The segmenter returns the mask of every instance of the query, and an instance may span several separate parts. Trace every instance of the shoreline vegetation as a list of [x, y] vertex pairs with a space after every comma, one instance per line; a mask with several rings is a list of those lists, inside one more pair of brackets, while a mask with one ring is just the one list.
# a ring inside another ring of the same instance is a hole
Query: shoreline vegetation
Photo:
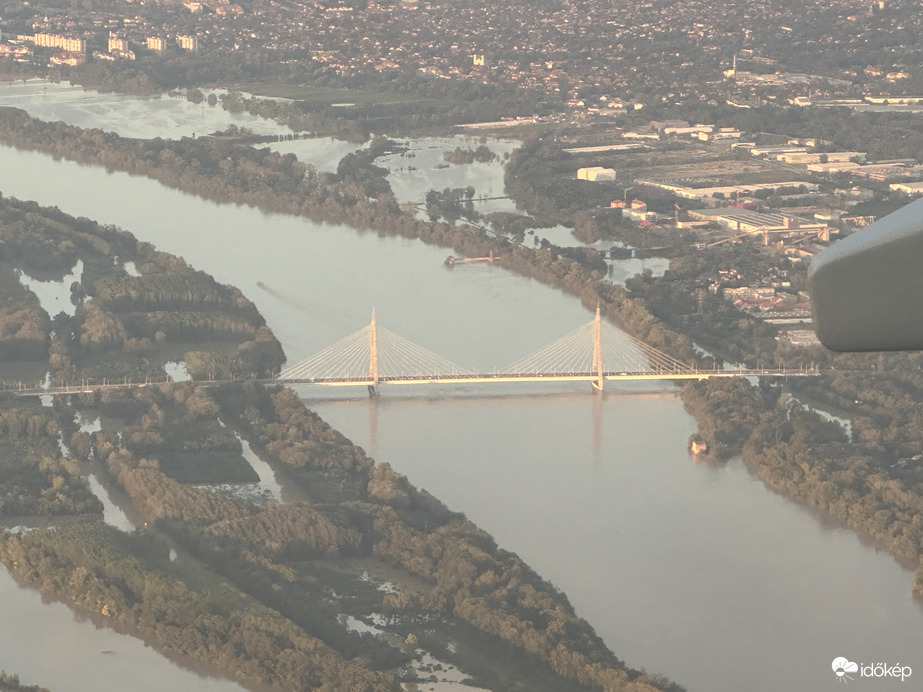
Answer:
[[[642, 277], [623, 289], [603, 280], [594, 251], [566, 252], [554, 246], [531, 249], [465, 226], [422, 220], [397, 204], [374, 160], [391, 146], [387, 140], [374, 140], [366, 150], [345, 159], [335, 175], [318, 174], [292, 157], [206, 138], [176, 142], [128, 140], [109, 134], [36, 121], [16, 109], [0, 109], [0, 141], [18, 147], [153, 178], [164, 184], [220, 202], [244, 204], [376, 232], [416, 238], [468, 256], [503, 255], [503, 267], [577, 295], [589, 309], [599, 304], [603, 313], [635, 337], [688, 362], [696, 359], [692, 331], [697, 344], [740, 362], [802, 357], [817, 361], [826, 374], [817, 381], [791, 385], [795, 393], [851, 413], [853, 436], [849, 441], [840, 426], [793, 402], [764, 381], [755, 386], [742, 379], [695, 382], [679, 388], [687, 408], [699, 422], [699, 435], [717, 460], [742, 453], [745, 465], [771, 489], [816, 508], [853, 529], [865, 533], [906, 564], [919, 566], [923, 543], [923, 474], [914, 459], [923, 447], [923, 415], [918, 404], [923, 393], [923, 359], [916, 354], [848, 355], [801, 351], [778, 343], [765, 325], [738, 312], [733, 320], [724, 300], [706, 294], [701, 301], [676, 299], [691, 288], [693, 296], [710, 269], [735, 259], [718, 251], [676, 258], [664, 278]], [[471, 624], [482, 601], [458, 600], [453, 596], [454, 613]], [[419, 575], [439, 578], [419, 557], [396, 558]], [[427, 554], [433, 539], [410, 534], [405, 539]], [[524, 631], [501, 617], [486, 632]], [[268, 448], [269, 443], [241, 426], [257, 445]], [[915, 592], [923, 594], [923, 569], [914, 581]], [[725, 353], [720, 346], [728, 335], [734, 348]], [[405, 543], [398, 541], [379, 550], [396, 550]], [[555, 650], [534, 643], [546, 655]], [[709, 367], [713, 360], [700, 358], [700, 364]]]
[[[55, 399], [49, 408], [0, 392], [0, 435], [7, 452], [0, 456], [0, 516], [57, 518], [54, 529], [0, 533], [0, 559], [17, 579], [89, 613], [138, 633], [161, 651], [214, 665], [245, 684], [335, 692], [358, 690], [397, 692], [401, 682], [427, 682], [437, 671], [418, 668], [423, 652], [469, 673], [473, 682], [501, 688], [522, 682], [538, 692], [576, 692], [593, 689], [680, 692], [679, 685], [628, 668], [574, 612], [566, 597], [477, 527], [382, 464], [378, 464], [307, 409], [292, 390], [246, 382], [202, 388], [193, 383], [165, 383], [132, 390], [105, 390]], [[130, 323], [122, 317], [146, 309], [151, 330], [168, 328], [171, 317], [188, 309], [239, 312], [255, 324], [262, 318], [242, 295], [120, 231], [29, 203], [4, 198], [0, 200], [0, 251], [9, 265], [26, 266], [35, 242], [47, 275], [65, 275], [83, 261], [70, 335], [89, 333], [94, 300], [109, 334]], [[220, 493], [212, 485], [248, 482], [241, 437], [306, 499], [300, 502], [276, 502], [258, 494], [242, 497]], [[127, 340], [69, 338], [55, 346], [63, 318], [55, 316], [46, 341], [36, 340], [34, 349], [57, 363], [56, 377], [85, 372], [85, 344], [105, 344], [106, 359], [130, 350]], [[89, 467], [125, 494], [146, 526], [126, 534], [102, 522], [102, 507], [85, 478]], [[384, 629], [386, 638], [361, 635], [348, 626], [348, 617]], [[227, 330], [202, 336], [236, 345], [239, 336]], [[105, 417], [106, 425], [97, 432], [82, 431], [80, 422]], [[136, 261], [140, 278], [112, 260]]]
[[[240, 56], [232, 52], [205, 67], [200, 56], [174, 55], [165, 66], [156, 58], [115, 65], [96, 60], [80, 66], [59, 66], [47, 69], [0, 60], [7, 72], [0, 75], [0, 80], [42, 79], [79, 85], [87, 90], [148, 96], [184, 90], [191, 102], [203, 102], [202, 85], [232, 85], [231, 90], [220, 99], [220, 106], [232, 112], [245, 111], [283, 123], [296, 131], [319, 133], [358, 143], [366, 142], [373, 132], [387, 132], [402, 136], [424, 132], [442, 132], [454, 126], [475, 122], [494, 122], [504, 118], [533, 116], [537, 111], [553, 112], [563, 105], [540, 91], [519, 86], [466, 83], [462, 84], [407, 75], [402, 80], [371, 84], [336, 78], [333, 74], [312, 75], [309, 65], [301, 65], [296, 76], [289, 74], [270, 74], [233, 64]], [[268, 68], [274, 65], [269, 60], [262, 65]]]
[[[164, 365], [178, 348], [191, 347], [180, 354], [192, 376], [199, 379], [265, 376], [277, 370], [285, 359], [280, 345], [253, 304], [238, 289], [218, 284], [212, 277], [189, 267], [183, 260], [154, 249], [150, 244], [138, 242], [131, 234], [84, 219], [75, 219], [57, 210], [0, 197], [0, 356], [3, 360], [46, 361], [50, 384], [109, 380], [158, 381], [164, 378]], [[60, 282], [79, 269], [81, 273], [69, 286], [60, 286], [69, 299], [55, 316], [49, 315], [36, 296], [20, 281], [21, 276], [38, 277], [47, 282]], [[223, 343], [217, 351], [207, 348], [211, 342]]]
[[[788, 347], [776, 341], [774, 329], [734, 309], [728, 302], [704, 290], [703, 278], [713, 269], [746, 260], [747, 246], [677, 257], [663, 278], [641, 277], [622, 288], [602, 279], [595, 250], [568, 251], [551, 246], [532, 249], [468, 226], [419, 220], [412, 211], [398, 206], [375, 159], [390, 149], [387, 139], [374, 140], [366, 150], [347, 156], [335, 175], [318, 175], [292, 157], [208, 139], [173, 142], [126, 140], [115, 135], [38, 121], [15, 109], [0, 109], [0, 142], [153, 178], [167, 185], [217, 201], [239, 203], [386, 234], [399, 235], [450, 248], [461, 256], [503, 256], [503, 267], [578, 296], [590, 310], [599, 304], [603, 314], [635, 337], [678, 358], [708, 367], [723, 361], [696, 357], [695, 344], [752, 367], [761, 362], [814, 362], [828, 373], [817, 383], [789, 384], [840, 410], [854, 412], [854, 440], [846, 442], [841, 427], [808, 410], [792, 409], [767, 382], [756, 388], [741, 380], [707, 380], [679, 387], [687, 408], [698, 421], [700, 437], [716, 460], [742, 453], [745, 465], [771, 489], [820, 510], [852, 529], [866, 534], [903, 562], [918, 567], [913, 590], [923, 596], [923, 467], [908, 461], [923, 449], [923, 417], [917, 403], [923, 395], [923, 382], [917, 382], [923, 356], [916, 354], [849, 355]], [[507, 170], [521, 170], [530, 151], [540, 155], [544, 147], [538, 139], [512, 155]], [[536, 210], [536, 218], [547, 218], [546, 210]]]
[[447, 247], [464, 256], [504, 255], [504, 267], [579, 296], [589, 308], [600, 302], [604, 314], [624, 325], [635, 336], [678, 357], [694, 360], [692, 341], [676, 332], [664, 330], [639, 301], [632, 299], [626, 290], [603, 280], [599, 253], [592, 249], [547, 247], [533, 250], [473, 227], [422, 220], [396, 202], [382, 169], [373, 165], [374, 159], [390, 150], [392, 144], [384, 138], [373, 140], [367, 149], [345, 157], [335, 174], [319, 174], [292, 156], [208, 138], [168, 140], [131, 140], [97, 130], [85, 130], [60, 123], [44, 123], [15, 108], [0, 108], [0, 141], [11, 146], [154, 179], [166, 186], [218, 202], [249, 205], [266, 211], [302, 216], [320, 222], [348, 225], [355, 229], [419, 239], [426, 243]]

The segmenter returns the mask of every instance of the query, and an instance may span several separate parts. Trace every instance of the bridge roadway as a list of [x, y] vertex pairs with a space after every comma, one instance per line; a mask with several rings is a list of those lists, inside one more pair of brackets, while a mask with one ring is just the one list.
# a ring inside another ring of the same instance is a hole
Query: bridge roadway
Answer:
[[[600, 378], [597, 373], [576, 372], [572, 373], [496, 373], [482, 374], [462, 373], [427, 376], [412, 375], [402, 376], [379, 376], [377, 382], [369, 377], [319, 378], [283, 378], [235, 380], [189, 380], [193, 384], [199, 386], [214, 386], [225, 383], [249, 381], [268, 385], [275, 384], [332, 386], [361, 386], [372, 387], [383, 384], [407, 385], [539, 382], [596, 382]], [[603, 379], [611, 381], [682, 380], [700, 380], [715, 377], [723, 378], [745, 376], [784, 377], [809, 377], [821, 374], [814, 370], [755, 369], [735, 370], [703, 370], [680, 372], [603, 372]], [[143, 382], [116, 382], [94, 383], [87, 381], [81, 383], [46, 387], [34, 386], [28, 387], [20, 384], [0, 383], [0, 391], [23, 397], [50, 395], [88, 393], [98, 391], [150, 387], [172, 382], [172, 380], [154, 381], [147, 380]]]
[[[481, 374], [463, 373], [427, 376], [378, 376], [377, 384], [401, 384], [405, 385], [540, 382], [596, 382], [600, 378], [597, 373], [577, 372], [573, 373], [493, 373]], [[702, 370], [682, 372], [654, 372], [650, 371], [632, 372], [603, 372], [603, 379], [610, 381], [681, 380], [700, 380], [715, 377], [760, 376], [772, 377], [817, 376], [819, 372], [812, 370], [789, 370], [744, 369], [740, 370]], [[273, 381], [288, 384], [305, 384], [327, 386], [374, 386], [376, 381], [369, 377], [346, 377], [342, 378], [295, 378], [277, 379]]]

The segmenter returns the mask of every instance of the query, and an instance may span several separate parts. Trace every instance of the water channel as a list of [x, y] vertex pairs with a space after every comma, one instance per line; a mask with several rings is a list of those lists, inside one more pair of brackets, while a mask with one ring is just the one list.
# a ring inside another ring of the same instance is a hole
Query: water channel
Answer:
[[[380, 401], [371, 401], [359, 392], [301, 390], [312, 408], [354, 441], [477, 523], [564, 591], [614, 651], [631, 665], [663, 674], [693, 690], [813, 690], [835, 683], [830, 661], [841, 655], [858, 662], [897, 662], [923, 670], [923, 613], [911, 596], [912, 574], [850, 532], [824, 524], [809, 512], [768, 491], [735, 460], [725, 465], [696, 464], [686, 450], [695, 425], [668, 387], [642, 394], [612, 388], [599, 398], [580, 385], [540, 389], [437, 386], [410, 391], [384, 390]], [[0, 192], [120, 226], [244, 291], [258, 305], [293, 363], [366, 324], [374, 306], [380, 324], [466, 367], [497, 368], [561, 336], [592, 317], [575, 299], [492, 266], [444, 268], [445, 249], [230, 205], [218, 205], [168, 189], [149, 181], [0, 146]], [[17, 658], [0, 639], [0, 667], [17, 670]], [[0, 588], [0, 612], [8, 613], [6, 602], [19, 592]], [[895, 682], [862, 680], [863, 689], [886, 689]]]

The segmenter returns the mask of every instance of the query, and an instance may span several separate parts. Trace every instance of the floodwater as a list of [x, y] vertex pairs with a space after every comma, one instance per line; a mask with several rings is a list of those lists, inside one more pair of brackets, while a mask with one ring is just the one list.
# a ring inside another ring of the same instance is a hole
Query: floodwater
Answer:
[[63, 604], [44, 600], [36, 590], [20, 586], [4, 567], [0, 567], [0, 609], [3, 625], [0, 629], [0, 669], [18, 674], [23, 684], [37, 684], [58, 692], [90, 692], [128, 690], [135, 692], [161, 692], [165, 690], [188, 690], [192, 692], [243, 692], [244, 688], [230, 681], [205, 675], [167, 659], [133, 636], [95, 625], [91, 620], [77, 615]]
[[[588, 385], [534, 388], [436, 385], [408, 390], [383, 388], [380, 400], [368, 400], [363, 390], [299, 390], [313, 408], [344, 434], [478, 524], [562, 590], [618, 656], [632, 665], [665, 675], [692, 690], [814, 690], [837, 681], [830, 662], [841, 655], [859, 663], [886, 662], [923, 669], [923, 613], [911, 595], [912, 573], [850, 532], [822, 523], [814, 514], [765, 489], [736, 460], [722, 465], [695, 463], [686, 448], [696, 425], [667, 386], [641, 394], [610, 387], [603, 397], [590, 395]], [[379, 324], [463, 366], [490, 371], [542, 346], [592, 318], [576, 299], [489, 265], [450, 270], [441, 265], [447, 250], [231, 205], [218, 205], [163, 188], [154, 182], [0, 147], [0, 192], [117, 225], [240, 288], [257, 304], [294, 363], [367, 324], [373, 307]], [[861, 680], [862, 689], [887, 689], [894, 681]], [[0, 642], [0, 666], [9, 661]]]
[[74, 126], [117, 132], [124, 137], [176, 139], [222, 131], [233, 125], [261, 135], [290, 134], [291, 130], [272, 121], [245, 113], [229, 113], [219, 105], [211, 106], [204, 102], [197, 104], [188, 101], [183, 93], [157, 95], [144, 98], [113, 93], [103, 94], [65, 83], [57, 83], [39, 79], [0, 82], [0, 105], [21, 108], [34, 117], [48, 121], [61, 121]]

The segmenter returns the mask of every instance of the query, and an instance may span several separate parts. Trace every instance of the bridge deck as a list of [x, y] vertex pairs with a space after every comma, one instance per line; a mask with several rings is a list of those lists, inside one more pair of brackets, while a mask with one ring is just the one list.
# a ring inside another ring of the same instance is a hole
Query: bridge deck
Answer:
[[[410, 385], [539, 382], [595, 382], [599, 376], [591, 373], [538, 374], [510, 373], [473, 374], [462, 373], [458, 374], [435, 375], [430, 377], [410, 376], [382, 376], [378, 378], [378, 384]], [[820, 375], [818, 371], [752, 369], [754, 370], [667, 372], [603, 372], [604, 380], [613, 381], [700, 380], [715, 377], [723, 378], [745, 376], [776, 377], [807, 377]], [[109, 390], [156, 386], [169, 382], [147, 382], [89, 383], [48, 387], [27, 387], [4, 384], [0, 390], [23, 397], [50, 395], [88, 393], [101, 390]], [[375, 386], [375, 381], [367, 377], [357, 378], [307, 378], [303, 379], [285, 378], [246, 380], [267, 384], [297, 384], [333, 387], [340, 386]], [[201, 380], [191, 382], [198, 386], [215, 386], [232, 380]]]
[[[554, 373], [544, 374], [512, 373], [464, 374], [435, 375], [426, 377], [414, 376], [381, 376], [377, 379], [378, 384], [414, 385], [431, 384], [466, 384], [489, 383], [597, 381], [598, 375], [594, 373]], [[747, 376], [783, 377], [804, 376], [815, 376], [820, 374], [814, 371], [753, 369], [755, 370], [667, 372], [603, 372], [603, 378], [608, 381], [690, 380], [700, 380], [715, 377], [721, 378]], [[274, 381], [287, 384], [305, 384], [325, 386], [373, 386], [376, 382], [369, 377], [355, 378], [283, 378]]]

